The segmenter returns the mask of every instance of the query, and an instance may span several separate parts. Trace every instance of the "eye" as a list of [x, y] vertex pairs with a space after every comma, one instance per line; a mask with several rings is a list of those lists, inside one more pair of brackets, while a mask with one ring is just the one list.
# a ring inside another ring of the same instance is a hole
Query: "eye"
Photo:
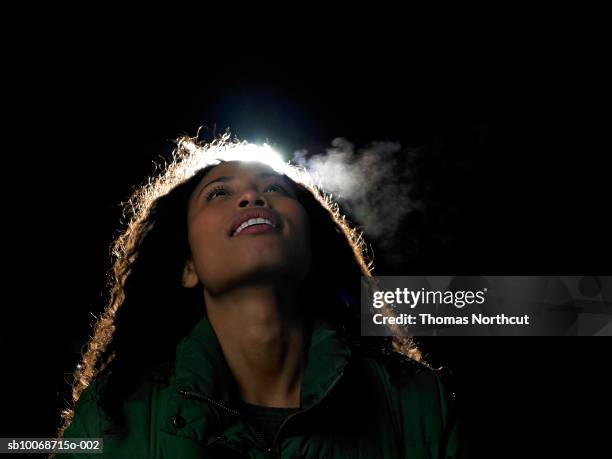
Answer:
[[286, 193], [286, 191], [284, 187], [278, 184], [270, 184], [265, 190], [265, 191], [272, 190], [277, 192]]
[[206, 200], [209, 201], [216, 197], [217, 196], [222, 195], [220, 196], [229, 195], [228, 191], [223, 187], [219, 186], [214, 188], [209, 192], [208, 192], [206, 196]]

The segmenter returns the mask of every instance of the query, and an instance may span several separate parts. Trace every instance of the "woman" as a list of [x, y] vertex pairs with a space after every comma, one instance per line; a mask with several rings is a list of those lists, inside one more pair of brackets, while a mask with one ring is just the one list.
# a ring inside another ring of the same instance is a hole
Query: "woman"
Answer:
[[102, 437], [105, 457], [178, 457], [308, 457], [458, 457], [461, 453], [449, 399], [436, 373], [420, 362], [420, 352], [408, 338], [360, 338], [360, 279], [372, 280], [363, 239], [351, 228], [329, 196], [322, 193], [305, 171], [285, 163], [266, 148], [230, 141], [227, 135], [205, 146], [190, 138], [180, 138], [173, 162], [134, 195], [130, 202], [131, 220], [114, 246], [115, 261], [110, 302], [96, 324], [94, 332], [75, 374], [73, 393], [74, 409], [65, 410], [59, 435], [65, 438]]

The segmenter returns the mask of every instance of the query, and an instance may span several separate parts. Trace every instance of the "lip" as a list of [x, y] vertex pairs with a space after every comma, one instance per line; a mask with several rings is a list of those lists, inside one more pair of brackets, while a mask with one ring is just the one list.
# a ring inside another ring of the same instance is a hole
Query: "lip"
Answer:
[[278, 228], [280, 225], [280, 221], [271, 211], [264, 209], [249, 209], [251, 210], [244, 211], [234, 220], [227, 234], [231, 237], [236, 229], [244, 222], [250, 219], [255, 218], [264, 218], [269, 220], [273, 222], [275, 228]]

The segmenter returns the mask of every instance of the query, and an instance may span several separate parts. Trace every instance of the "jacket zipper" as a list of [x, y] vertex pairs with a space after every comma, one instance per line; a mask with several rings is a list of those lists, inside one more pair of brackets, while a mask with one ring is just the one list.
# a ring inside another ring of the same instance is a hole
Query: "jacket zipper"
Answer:
[[220, 402], [198, 393], [181, 389], [179, 389], [179, 393], [184, 396], [190, 397], [192, 398], [201, 399], [219, 407], [237, 416], [242, 416], [241, 413], [228, 407]]
[[276, 448], [279, 437], [284, 427], [288, 422], [289, 420], [298, 415], [300, 415], [311, 410], [322, 402], [332, 390], [343, 375], [345, 370], [341, 370], [338, 375], [333, 381], [325, 392], [314, 404], [307, 408], [301, 411], [295, 413], [287, 417], [281, 424], [277, 432], [270, 448], [269, 447], [270, 454], [277, 454]]
[[[300, 411], [289, 416], [283, 421], [278, 430], [270, 447], [266, 446], [265, 441], [259, 432], [255, 429], [253, 429], [259, 442], [264, 446], [263, 450], [265, 454], [271, 457], [277, 456], [276, 446], [281, 432], [290, 419], [298, 415], [302, 414], [311, 410], [322, 402], [332, 390], [343, 375], [345, 370], [341, 370], [338, 375], [333, 381], [323, 395], [312, 405], [304, 410]], [[181, 395], [206, 401], [230, 413], [241, 418], [244, 416], [241, 413], [228, 407], [220, 402], [198, 393], [181, 389], [178, 390]], [[237, 450], [227, 442], [223, 442], [223, 444], [236, 451]]]
[[[197, 399], [203, 400], [220, 408], [238, 417], [243, 418], [243, 414], [231, 408], [230, 408], [218, 401], [201, 394], [195, 392], [179, 389], [179, 393], [184, 396]], [[265, 451], [268, 449], [262, 436], [260, 432], [253, 428], [253, 431], [263, 450]], [[234, 447], [227, 441], [222, 441], [218, 439], [217, 441], [221, 441], [224, 445], [238, 452], [243, 453]]]

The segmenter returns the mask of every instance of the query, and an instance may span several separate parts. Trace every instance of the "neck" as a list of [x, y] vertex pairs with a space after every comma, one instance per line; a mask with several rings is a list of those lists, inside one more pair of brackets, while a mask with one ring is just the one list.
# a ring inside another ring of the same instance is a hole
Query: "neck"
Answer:
[[252, 285], [238, 288], [218, 296], [213, 295], [205, 289], [204, 294], [208, 318], [216, 334], [229, 367], [239, 387], [242, 399], [246, 402], [256, 405], [276, 407], [300, 407], [300, 391], [305, 359], [306, 342], [309, 330], [301, 312], [294, 290], [288, 290], [276, 285]]

